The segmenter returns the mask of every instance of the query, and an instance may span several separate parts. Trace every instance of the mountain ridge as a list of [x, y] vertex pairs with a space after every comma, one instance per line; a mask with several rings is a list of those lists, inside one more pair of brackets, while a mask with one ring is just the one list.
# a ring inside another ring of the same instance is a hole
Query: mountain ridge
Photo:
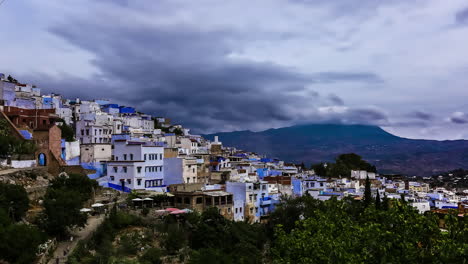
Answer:
[[377, 126], [367, 125], [319, 124], [306, 124], [279, 128], [274, 128], [256, 132], [248, 130], [229, 132], [223, 132], [204, 135], [208, 140], [218, 136], [223, 145], [259, 153], [297, 163], [303, 162], [307, 164], [330, 161], [340, 154], [353, 152], [360, 155], [365, 159], [376, 165], [379, 170], [384, 173], [400, 173], [409, 175], [426, 176], [455, 169], [468, 167], [468, 140], [447, 140], [441, 141], [435, 140], [403, 138], [392, 134]]

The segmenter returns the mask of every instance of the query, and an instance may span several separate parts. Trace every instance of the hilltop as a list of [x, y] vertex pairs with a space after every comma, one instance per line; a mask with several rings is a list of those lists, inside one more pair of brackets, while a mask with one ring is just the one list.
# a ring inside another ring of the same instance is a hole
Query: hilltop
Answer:
[[437, 173], [455, 169], [468, 167], [468, 141], [464, 140], [444, 141], [412, 139], [403, 138], [390, 134], [378, 126], [364, 125], [317, 124], [308, 124], [267, 130], [258, 132], [244, 131], [226, 132], [204, 135], [208, 140], [218, 135], [224, 146], [229, 146], [264, 154], [270, 157], [278, 158], [297, 163], [304, 162], [308, 164], [324, 161], [331, 161], [340, 154], [353, 152], [360, 155], [365, 159], [376, 166], [383, 173], [400, 173], [408, 175], [427, 176]]

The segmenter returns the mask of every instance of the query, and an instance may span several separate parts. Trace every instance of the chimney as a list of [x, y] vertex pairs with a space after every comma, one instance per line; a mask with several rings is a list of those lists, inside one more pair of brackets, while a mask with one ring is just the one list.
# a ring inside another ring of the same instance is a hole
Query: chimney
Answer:
[[218, 143], [218, 136], [214, 136], [214, 142], [217, 143]]

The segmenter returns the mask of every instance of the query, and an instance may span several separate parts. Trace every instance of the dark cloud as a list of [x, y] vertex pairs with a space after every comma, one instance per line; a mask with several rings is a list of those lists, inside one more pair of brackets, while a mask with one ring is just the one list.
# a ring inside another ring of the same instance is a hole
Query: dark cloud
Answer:
[[[95, 20], [79, 18], [69, 18], [69, 23], [59, 25], [49, 30], [54, 34], [93, 54], [95, 58], [92, 63], [100, 72], [90, 80], [79, 79], [64, 75], [58, 78], [39, 76], [30, 76], [43, 86], [70, 97], [107, 98], [123, 104], [133, 105], [147, 113], [166, 116], [189, 127], [195, 128], [202, 132], [249, 128], [253, 125], [258, 126], [270, 127], [274, 124], [285, 124], [297, 121], [298, 117], [294, 110], [295, 106], [310, 109], [316, 108], [318, 93], [306, 87], [318, 83], [358, 82], [369, 83], [382, 82], [381, 77], [369, 72], [326, 72], [306, 74], [300, 73], [295, 69], [267, 62], [254, 62], [246, 60], [230, 59], [228, 55], [238, 49], [238, 32], [223, 30], [205, 30], [185, 25], [128, 25], [96, 16]], [[335, 115], [328, 120], [364, 120], [363, 122], [379, 121], [386, 118], [383, 114], [373, 110], [358, 109], [349, 111], [343, 116]], [[343, 100], [334, 94], [328, 99], [339, 105], [343, 105]], [[321, 113], [312, 111], [316, 116]], [[121, 0], [119, 4], [128, 2]]]
[[456, 13], [455, 18], [455, 20], [458, 25], [468, 25], [468, 7]]
[[466, 124], [468, 123], [468, 119], [460, 117], [451, 117], [450, 120], [452, 123], [459, 124]]
[[344, 100], [338, 96], [334, 94], [330, 94], [328, 97], [329, 100], [335, 105], [344, 105]]
[[455, 124], [468, 124], [468, 115], [462, 112], [456, 112], [452, 114], [450, 118], [449, 116], [449, 121]]
[[426, 112], [420, 111], [414, 111], [409, 114], [409, 117], [418, 119], [426, 121], [432, 120], [435, 117], [431, 114]]

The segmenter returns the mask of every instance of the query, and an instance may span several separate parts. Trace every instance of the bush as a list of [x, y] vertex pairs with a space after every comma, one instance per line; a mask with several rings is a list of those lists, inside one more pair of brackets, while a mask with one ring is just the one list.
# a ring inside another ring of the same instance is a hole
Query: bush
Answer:
[[17, 185], [0, 183], [0, 208], [7, 212], [8, 216], [13, 218], [13, 220], [18, 221], [24, 216], [29, 207], [29, 199], [25, 190], [23, 186]]
[[33, 226], [29, 226], [24, 224], [14, 224], [8, 226], [5, 228], [0, 228], [0, 237], [2, 238], [0, 241], [0, 252], [2, 252], [0, 258], [11, 263], [26, 264], [33, 263], [36, 257], [36, 253], [39, 245], [45, 241], [46, 237], [40, 230]]
[[140, 257], [139, 261], [143, 264], [161, 264], [162, 262], [161, 257], [162, 259], [162, 255], [163, 255], [161, 250], [157, 248], [151, 248], [147, 250], [146, 250], [144, 254]]

